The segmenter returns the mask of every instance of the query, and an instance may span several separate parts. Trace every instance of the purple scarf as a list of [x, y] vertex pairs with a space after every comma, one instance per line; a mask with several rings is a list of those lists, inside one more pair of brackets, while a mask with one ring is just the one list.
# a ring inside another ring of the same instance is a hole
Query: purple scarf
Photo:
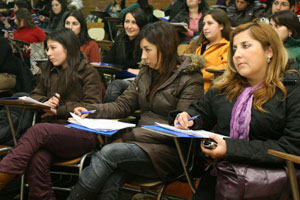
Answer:
[[248, 86], [244, 88], [244, 89], [234, 105], [231, 116], [230, 127], [230, 137], [236, 139], [244, 139], [249, 140], [249, 133], [251, 117], [251, 111], [253, 99], [253, 94], [254, 88]]

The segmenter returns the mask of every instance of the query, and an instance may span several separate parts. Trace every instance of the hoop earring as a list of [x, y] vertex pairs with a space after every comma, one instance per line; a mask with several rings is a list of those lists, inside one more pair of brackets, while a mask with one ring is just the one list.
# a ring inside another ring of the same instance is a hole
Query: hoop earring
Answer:
[[292, 33], [289, 33], [288, 37], [289, 35], [290, 39], [292, 37]]
[[271, 57], [268, 57], [267, 61], [268, 63], [268, 65], [271, 61]]

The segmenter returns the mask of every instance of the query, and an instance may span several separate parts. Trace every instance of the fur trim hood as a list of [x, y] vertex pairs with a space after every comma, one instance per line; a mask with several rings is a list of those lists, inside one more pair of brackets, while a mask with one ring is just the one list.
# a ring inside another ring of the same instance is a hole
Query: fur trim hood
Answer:
[[[180, 62], [181, 62], [178, 69], [179, 70], [185, 73], [201, 72], [201, 71], [205, 66], [205, 58], [202, 56], [194, 54], [185, 54], [180, 56], [179, 55]], [[144, 66], [146, 66], [145, 62], [142, 59], [139, 65], [139, 68], [141, 68]]]

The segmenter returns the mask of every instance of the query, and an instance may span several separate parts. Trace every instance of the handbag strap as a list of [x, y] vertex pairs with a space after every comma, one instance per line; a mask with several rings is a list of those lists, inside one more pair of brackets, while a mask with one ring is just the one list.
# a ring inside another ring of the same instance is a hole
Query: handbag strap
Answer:
[[[247, 172], [248, 166], [244, 166], [242, 171], [238, 172], [237, 172], [235, 168], [233, 168], [235, 171], [237, 175], [238, 187], [238, 194], [239, 200], [243, 200], [244, 199], [245, 189], [245, 185], [246, 181], [245, 180], [245, 176]], [[240, 170], [243, 168], [239, 167]]]

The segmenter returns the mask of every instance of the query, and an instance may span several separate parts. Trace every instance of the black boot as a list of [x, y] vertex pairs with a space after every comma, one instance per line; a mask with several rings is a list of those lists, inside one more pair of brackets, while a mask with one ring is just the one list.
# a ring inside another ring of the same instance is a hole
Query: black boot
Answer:
[[84, 187], [82, 186], [78, 183], [73, 186], [71, 191], [68, 197], [67, 196], [67, 200], [91, 200], [95, 199], [95, 193], [90, 191]]

